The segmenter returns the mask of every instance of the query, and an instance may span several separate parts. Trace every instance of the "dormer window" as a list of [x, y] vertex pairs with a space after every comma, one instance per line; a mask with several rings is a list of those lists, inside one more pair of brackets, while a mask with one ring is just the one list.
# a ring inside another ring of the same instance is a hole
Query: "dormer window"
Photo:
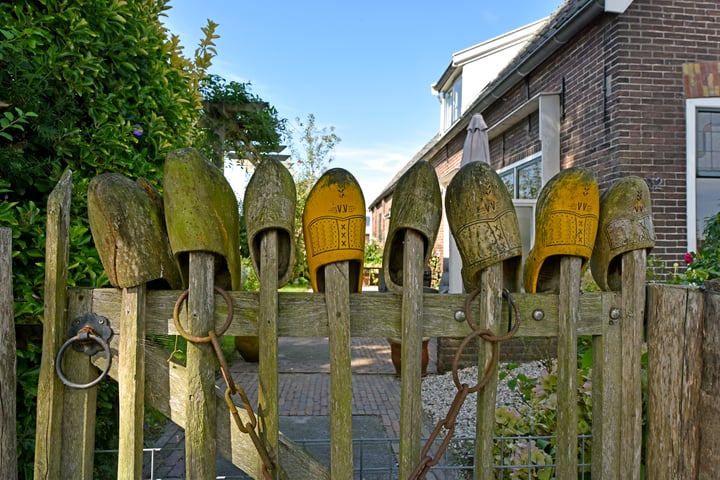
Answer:
[[460, 117], [462, 113], [462, 76], [459, 76], [453, 83], [451, 89], [444, 93], [443, 100], [443, 127], [444, 131], [448, 130]]

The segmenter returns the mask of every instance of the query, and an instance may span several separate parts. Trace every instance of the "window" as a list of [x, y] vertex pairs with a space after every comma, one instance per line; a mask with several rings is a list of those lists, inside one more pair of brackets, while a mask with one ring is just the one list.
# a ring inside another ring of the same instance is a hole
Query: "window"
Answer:
[[444, 130], [448, 129], [460, 118], [462, 111], [461, 105], [462, 99], [462, 78], [460, 75], [454, 82], [451, 89], [445, 93], [443, 120]]
[[688, 100], [686, 105], [687, 151], [687, 213], [688, 247], [689, 251], [697, 250], [698, 245], [703, 239], [703, 232], [706, 219], [720, 211], [720, 98], [698, 98]]
[[517, 162], [500, 170], [499, 175], [512, 195], [514, 199], [536, 199], [542, 186], [542, 158], [539, 154], [528, 159]]
[[515, 208], [519, 223], [523, 250], [523, 258], [527, 257], [530, 248], [534, 242], [534, 221], [536, 200], [542, 187], [542, 156], [538, 154], [501, 169], [498, 173], [512, 195]]

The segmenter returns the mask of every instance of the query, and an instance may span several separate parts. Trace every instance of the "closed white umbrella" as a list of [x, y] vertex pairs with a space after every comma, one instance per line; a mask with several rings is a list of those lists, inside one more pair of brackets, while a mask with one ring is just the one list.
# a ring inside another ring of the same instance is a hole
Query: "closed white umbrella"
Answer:
[[476, 113], [472, 117], [467, 128], [466, 138], [464, 144], [461, 162], [461, 167], [471, 162], [478, 161], [489, 163], [490, 156], [489, 149], [489, 144], [487, 132], [488, 127], [480, 113]]
[[[461, 167], [469, 163], [477, 161], [490, 163], [489, 144], [487, 132], [488, 128], [481, 113], [475, 113], [468, 124], [466, 137], [463, 148], [463, 152], [461, 160]], [[449, 249], [449, 293], [461, 293], [463, 289], [461, 274], [462, 261], [453, 236], [449, 235], [450, 242]]]

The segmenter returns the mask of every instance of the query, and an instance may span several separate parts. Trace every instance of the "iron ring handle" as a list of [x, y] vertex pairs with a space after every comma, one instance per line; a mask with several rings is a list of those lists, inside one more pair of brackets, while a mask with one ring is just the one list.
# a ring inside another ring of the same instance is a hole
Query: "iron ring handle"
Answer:
[[[112, 355], [109, 344], [101, 337], [92, 333], [86, 332], [82, 332], [67, 340], [61, 347], [58, 353], [55, 365], [56, 372], [62, 383], [69, 387], [79, 389], [88, 389], [98, 384], [108, 374], [111, 364]], [[68, 347], [76, 341], [91, 339], [102, 346], [105, 353], [106, 363], [105, 367], [99, 376], [92, 381], [86, 384], [78, 384], [68, 379], [63, 372], [61, 364], [63, 356]]]

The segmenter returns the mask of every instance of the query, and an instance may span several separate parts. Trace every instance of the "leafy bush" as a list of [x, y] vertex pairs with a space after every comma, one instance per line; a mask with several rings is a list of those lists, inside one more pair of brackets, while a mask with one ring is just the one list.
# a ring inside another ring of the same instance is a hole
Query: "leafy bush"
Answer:
[[720, 211], [706, 220], [704, 231], [704, 240], [697, 252], [687, 252], [684, 259], [686, 266], [684, 271], [680, 273], [680, 267], [676, 262], [674, 269], [672, 283], [685, 283], [693, 285], [700, 285], [709, 280], [720, 278]]
[[[552, 361], [549, 369], [544, 370], [539, 378], [530, 378], [521, 374], [512, 374], [518, 365], [509, 365], [500, 373], [501, 377], [512, 376], [507, 385], [521, 395], [521, 404], [516, 407], [501, 407], [496, 410], [496, 436], [515, 437], [542, 437], [534, 439], [521, 438], [510, 440], [505, 443], [506, 451], [500, 452], [500, 445], [496, 444], [494, 453], [497, 464], [508, 465], [546, 464], [550, 465], [555, 464], [555, 455], [557, 424], [557, 361]], [[579, 369], [577, 379], [578, 433], [582, 435], [591, 433], [592, 417], [592, 393], [591, 370], [588, 366]], [[554, 474], [554, 468], [549, 467], [545, 468], [540, 467], [529, 472], [527, 468], [513, 469], [510, 478], [531, 478], [541, 480], [549, 480]], [[579, 448], [585, 448], [584, 452], [578, 451], [578, 459], [582, 453], [587, 460], [591, 458], [591, 441], [585, 441]], [[512, 453], [509, 457], [507, 450]]]
[[[0, 93], [0, 195], [0, 224], [12, 228], [13, 280], [16, 325], [42, 325], [46, 210], [47, 196], [65, 170], [73, 170], [73, 194], [71, 210], [69, 286], [101, 287], [107, 282], [89, 231], [85, 197], [89, 180], [100, 172], [117, 171], [134, 178], [143, 177], [158, 185], [165, 153], [171, 149], [189, 145], [200, 111], [190, 88], [187, 73], [173, 65], [171, 59], [180, 55], [168, 41], [159, 17], [166, 8], [166, 1], [97, 2], [89, 0], [73, 0], [65, 2], [0, 2]], [[29, 338], [18, 347], [18, 455], [20, 478], [31, 478], [34, 458], [35, 415], [41, 339]], [[117, 386], [112, 382], [102, 382], [99, 390], [96, 437], [98, 448], [115, 446], [117, 436]]]

